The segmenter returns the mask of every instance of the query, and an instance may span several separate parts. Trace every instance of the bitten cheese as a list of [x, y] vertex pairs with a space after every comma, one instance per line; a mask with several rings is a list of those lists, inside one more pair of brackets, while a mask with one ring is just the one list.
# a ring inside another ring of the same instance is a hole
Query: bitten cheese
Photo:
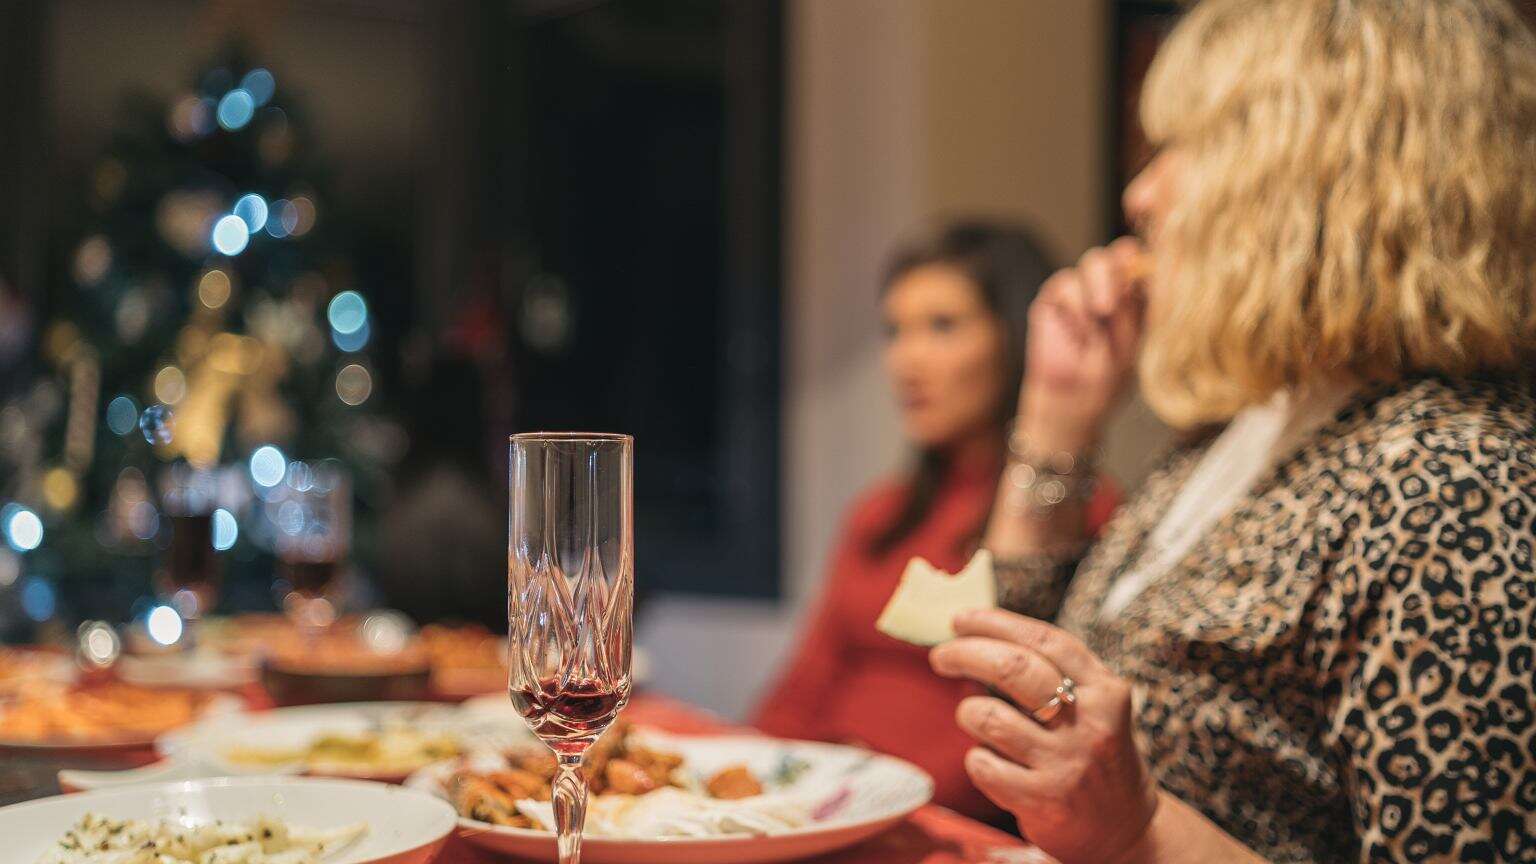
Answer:
[[886, 635], [921, 646], [937, 645], [955, 637], [951, 622], [960, 611], [997, 606], [996, 589], [990, 553], [980, 549], [959, 573], [950, 576], [920, 557], [909, 561], [898, 586], [877, 621], [877, 629]]

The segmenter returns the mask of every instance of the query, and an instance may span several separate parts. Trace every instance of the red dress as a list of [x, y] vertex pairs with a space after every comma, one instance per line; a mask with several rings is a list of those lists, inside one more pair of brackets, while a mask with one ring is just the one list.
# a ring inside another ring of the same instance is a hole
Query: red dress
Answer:
[[[962, 698], [984, 692], [977, 684], [938, 677], [929, 667], [927, 650], [891, 638], [875, 630], [875, 621], [894, 590], [909, 559], [920, 555], [947, 572], [957, 572], [974, 552], [974, 537], [996, 494], [999, 471], [954, 469], [940, 487], [929, 515], [909, 536], [883, 555], [869, 550], [870, 540], [891, 523], [905, 498], [904, 484], [882, 484], [860, 498], [846, 518], [831, 562], [830, 577], [791, 660], [751, 721], [754, 726], [781, 737], [855, 743], [908, 760], [926, 770], [936, 780], [935, 801], [965, 815], [994, 823], [1003, 813], [974, 787], [963, 769], [963, 754], [975, 743], [956, 726], [955, 711]], [[1115, 494], [1105, 485], [1090, 506], [1089, 526], [1095, 533], [1114, 506]]]

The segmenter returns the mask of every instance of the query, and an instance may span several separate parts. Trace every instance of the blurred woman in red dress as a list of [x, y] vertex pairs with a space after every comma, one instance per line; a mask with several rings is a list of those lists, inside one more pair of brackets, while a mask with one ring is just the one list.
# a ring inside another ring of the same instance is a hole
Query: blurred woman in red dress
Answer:
[[[876, 632], [875, 622], [910, 558], [920, 555], [950, 573], [961, 568], [979, 546], [991, 520], [1010, 516], [993, 510], [1022, 375], [1028, 307], [1052, 268], [1036, 242], [1025, 231], [1002, 225], [963, 222], [897, 252], [883, 279], [881, 309], [887, 333], [884, 362], [900, 405], [904, 434], [919, 452], [914, 469], [903, 479], [879, 484], [858, 499], [845, 519], [821, 598], [799, 639], [795, 655], [751, 721], [764, 732], [787, 737], [853, 742], [915, 762], [936, 778], [936, 802], [972, 817], [998, 822], [1003, 813], [976, 790], [964, 772], [963, 756], [973, 743], [955, 724], [959, 701], [980, 691], [975, 684], [941, 678], [931, 671], [926, 651]], [[1087, 511], [1088, 530], [1095, 531], [1113, 509], [1114, 493], [1101, 483]]]

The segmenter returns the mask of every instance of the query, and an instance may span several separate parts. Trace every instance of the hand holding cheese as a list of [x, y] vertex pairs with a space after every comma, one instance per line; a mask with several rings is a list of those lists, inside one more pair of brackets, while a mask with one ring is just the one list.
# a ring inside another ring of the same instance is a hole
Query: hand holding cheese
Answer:
[[996, 590], [990, 552], [980, 549], [959, 573], [950, 576], [920, 557], [911, 558], [896, 590], [877, 621], [877, 629], [884, 634], [921, 646], [933, 646], [954, 638], [952, 619], [960, 612], [973, 609], [997, 607]]

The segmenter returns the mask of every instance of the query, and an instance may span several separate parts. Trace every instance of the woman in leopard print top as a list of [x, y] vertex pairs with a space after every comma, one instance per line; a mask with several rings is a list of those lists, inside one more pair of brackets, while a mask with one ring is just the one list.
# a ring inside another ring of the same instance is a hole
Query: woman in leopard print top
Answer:
[[[1203, 0], [1177, 28], [1152, 67], [1143, 95], [1143, 122], [1161, 152], [1125, 192], [1126, 211], [1148, 247], [1124, 238], [1049, 279], [1033, 308], [1013, 454], [986, 536], [1006, 609], [959, 615], [954, 639], [931, 653], [936, 672], [988, 683], [998, 695], [963, 701], [956, 720], [977, 742], [965, 768], [980, 790], [1016, 815], [1025, 836], [1064, 862], [1536, 861], [1536, 395], [1536, 40], [1504, 0]], [[1177, 449], [1083, 555], [1083, 466], [1128, 375], [1136, 370], [1149, 403], [1175, 426], [1216, 430]]]

